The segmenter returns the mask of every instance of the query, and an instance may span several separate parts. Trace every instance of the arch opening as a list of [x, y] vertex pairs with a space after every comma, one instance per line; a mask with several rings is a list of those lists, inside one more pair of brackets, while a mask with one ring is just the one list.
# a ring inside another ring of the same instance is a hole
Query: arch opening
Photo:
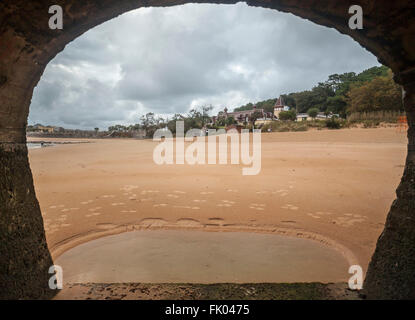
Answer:
[[[15, 17], [2, 32], [2, 39], [10, 39], [11, 47], [2, 63], [2, 84], [0, 88], [0, 97], [5, 103], [0, 110], [2, 115], [0, 126], [2, 168], [6, 174], [2, 181], [1, 195], [5, 214], [2, 218], [1, 226], [4, 230], [1, 250], [11, 256], [3, 267], [6, 272], [1, 275], [7, 289], [6, 296], [44, 297], [51, 294], [40, 283], [46, 283], [45, 268], [51, 261], [45, 240], [39, 207], [34, 193], [32, 177], [27, 159], [27, 152], [25, 144], [25, 125], [32, 92], [47, 62], [70, 41], [89, 28], [118, 14], [136, 7], [137, 3], [127, 1], [121, 6], [110, 1], [100, 7], [82, 5], [66, 7], [70, 17], [68, 28], [60, 33], [58, 37], [40, 25], [36, 25], [33, 19], [25, 19], [25, 13], [18, 5], [15, 9], [9, 9], [7, 0], [3, 5], [6, 13], [16, 9]], [[327, 6], [326, 12], [320, 12], [304, 4], [292, 5], [291, 1], [278, 1], [264, 5], [259, 2], [254, 4], [291, 12], [300, 16], [337, 29], [350, 35], [380, 58], [384, 63], [392, 68], [398, 82], [404, 86], [405, 92], [404, 102], [408, 118], [409, 129], [408, 134], [409, 142], [408, 153], [404, 175], [400, 186], [397, 191], [398, 198], [394, 203], [388, 218], [386, 227], [378, 243], [365, 284], [368, 297], [410, 297], [413, 292], [412, 272], [414, 265], [412, 244], [414, 226], [410, 223], [414, 205], [414, 186], [412, 182], [414, 174], [414, 135], [413, 56], [413, 45], [407, 40], [411, 33], [410, 11], [405, 8], [388, 8], [403, 18], [399, 21], [408, 24], [408, 29], [397, 35], [381, 38], [379, 31], [370, 33], [371, 28], [383, 18], [384, 24], [398, 27], [390, 22], [392, 18], [385, 12], [368, 7], [368, 31], [353, 32], [344, 26], [343, 13], [350, 3], [346, 0], [335, 6]], [[33, 247], [33, 256], [27, 255], [26, 265], [31, 265], [29, 272], [22, 276], [10, 263], [20, 254], [19, 250], [10, 254], [8, 248], [11, 246], [26, 251]], [[29, 282], [25, 292], [10, 279], [19, 279], [18, 283]], [[33, 8], [32, 12], [42, 21], [47, 15]], [[408, 266], [404, 270], [396, 269], [395, 265]], [[34, 212], [29, 217], [25, 212]]]

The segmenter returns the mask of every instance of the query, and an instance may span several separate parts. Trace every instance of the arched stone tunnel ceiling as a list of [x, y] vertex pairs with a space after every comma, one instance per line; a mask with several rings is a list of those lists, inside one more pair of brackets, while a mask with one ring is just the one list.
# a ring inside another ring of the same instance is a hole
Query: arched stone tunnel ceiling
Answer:
[[[388, 64], [396, 73], [409, 65], [415, 67], [415, 50], [412, 45], [415, 37], [414, 1], [400, 1], [336, 0], [266, 0], [264, 1], [245, 1], [248, 5], [274, 9], [296, 15], [322, 25], [335, 28], [342, 33], [349, 35], [378, 57], [381, 63]], [[172, 0], [152, 0], [148, 1], [126, 0], [77, 0], [69, 1], [55, 0], [52, 4], [60, 4], [64, 9], [64, 30], [49, 30], [47, 22], [50, 16], [47, 11], [52, 2], [43, 0], [34, 1], [16, 0], [11, 1], [5, 0], [0, 3], [1, 12], [0, 17], [0, 34], [18, 35], [22, 40], [21, 45], [16, 48], [28, 52], [33, 48], [32, 57], [38, 59], [39, 63], [45, 64], [70, 41], [86, 31], [103, 22], [113, 18], [123, 13], [140, 7], [157, 6], [170, 6], [188, 3], [208, 3], [233, 4], [239, 2], [232, 0], [194, 1]], [[360, 30], [351, 30], [348, 26], [348, 8], [353, 4], [359, 5], [363, 8], [364, 20], [364, 28]], [[13, 60], [17, 58], [20, 50], [16, 50], [15, 55], [9, 58]]]

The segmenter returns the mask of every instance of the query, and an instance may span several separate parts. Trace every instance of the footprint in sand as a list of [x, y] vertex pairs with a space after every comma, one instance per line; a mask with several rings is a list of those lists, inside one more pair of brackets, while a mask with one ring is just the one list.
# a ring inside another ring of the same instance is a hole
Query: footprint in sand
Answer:
[[184, 206], [174, 206], [174, 208], [180, 208], [184, 209], [199, 210], [200, 208], [200, 207]]
[[280, 208], [291, 210], [296, 210], [300, 209], [296, 206], [289, 204], [287, 204], [283, 206]]
[[266, 205], [265, 204], [251, 203], [249, 207], [251, 209], [258, 210], [256, 211], [261, 211], [265, 210]]
[[129, 192], [133, 190], [138, 188], [138, 186], [136, 185], [126, 185], [120, 188], [120, 190], [124, 191]]
[[319, 211], [314, 214], [322, 216], [328, 215], [332, 215], [334, 213], [328, 212], [323, 212]]
[[98, 210], [102, 208], [103, 207], [94, 207], [96, 208], [91, 208], [87, 210], [93, 212]]
[[288, 224], [296, 224], [297, 222], [298, 221], [290, 220], [282, 220], [281, 223]]
[[315, 219], [319, 219], [322, 218], [318, 215], [311, 213], [307, 213], [307, 215]]
[[306, 214], [312, 217], [312, 218], [319, 219], [323, 217], [328, 215], [332, 215], [334, 213], [330, 212], [326, 212], [318, 211], [319, 212], [312, 213], [308, 213]]
[[367, 216], [363, 216], [358, 214], [345, 213], [342, 217], [335, 218], [337, 219], [332, 220], [332, 223], [338, 225], [342, 227], [348, 227], [352, 226], [356, 223], [366, 222]]
[[159, 193], [159, 191], [157, 190], [144, 190], [139, 193], [142, 195], [144, 195], [154, 193]]
[[116, 196], [114, 195], [102, 195], [101, 198], [113, 198]]
[[162, 203], [160, 204], [154, 204], [153, 207], [165, 207], [169, 204]]
[[91, 212], [90, 214], [86, 214], [85, 217], [87, 217], [98, 216], [102, 214], [101, 212]]
[[122, 210], [121, 213], [135, 213], [138, 211], [134, 210]]
[[222, 200], [222, 203], [217, 204], [218, 207], [232, 207], [235, 203], [234, 201], [226, 200]]

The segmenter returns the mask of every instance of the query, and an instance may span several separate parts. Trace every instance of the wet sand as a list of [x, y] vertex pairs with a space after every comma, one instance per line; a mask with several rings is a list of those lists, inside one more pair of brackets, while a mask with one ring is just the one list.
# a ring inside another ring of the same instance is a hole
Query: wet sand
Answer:
[[94, 140], [88, 144], [61, 145], [50, 148], [29, 150], [29, 156], [37, 194], [43, 214], [48, 244], [55, 257], [74, 246], [105, 235], [140, 229], [168, 229], [249, 231], [284, 234], [313, 239], [335, 247], [347, 255], [349, 262], [359, 262], [365, 271], [385, 221], [386, 215], [395, 196], [395, 191], [403, 171], [407, 139], [405, 134], [398, 133], [395, 128], [353, 129], [263, 134], [262, 139], [262, 170], [258, 176], [242, 176], [240, 165], [187, 165], [159, 166], [154, 163], [152, 157], [153, 150], [157, 143], [150, 141], [114, 139], [108, 140]]
[[[121, 283], [125, 282], [148, 283], [253, 283], [334, 282], [347, 281], [349, 266], [345, 258], [338, 251], [313, 241], [268, 234], [233, 232], [212, 232], [172, 230], [160, 230], [156, 231], [134, 231], [97, 239], [78, 246], [66, 252], [55, 261], [64, 271], [64, 281], [68, 283]], [[324, 260], [324, 268], [321, 267]]]

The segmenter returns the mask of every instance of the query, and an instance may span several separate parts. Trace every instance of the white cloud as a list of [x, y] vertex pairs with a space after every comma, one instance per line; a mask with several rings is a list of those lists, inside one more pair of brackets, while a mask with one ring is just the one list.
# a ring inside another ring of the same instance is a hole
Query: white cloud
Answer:
[[325, 81], [330, 74], [353, 71], [358, 72], [378, 64], [375, 57], [350, 38], [330, 29], [288, 14], [266, 9], [249, 7], [244, 3], [233, 5], [191, 4], [166, 8], [144, 8], [132, 11], [92, 29], [71, 43], [48, 65], [42, 78], [35, 90], [30, 111], [29, 122], [58, 125], [70, 128], [105, 128], [113, 124], [138, 122], [139, 116], [149, 111], [159, 114], [171, 114], [188, 111], [193, 105], [212, 104], [218, 109], [226, 106], [230, 109], [246, 103], [275, 97], [279, 94], [308, 89], [319, 82]]

